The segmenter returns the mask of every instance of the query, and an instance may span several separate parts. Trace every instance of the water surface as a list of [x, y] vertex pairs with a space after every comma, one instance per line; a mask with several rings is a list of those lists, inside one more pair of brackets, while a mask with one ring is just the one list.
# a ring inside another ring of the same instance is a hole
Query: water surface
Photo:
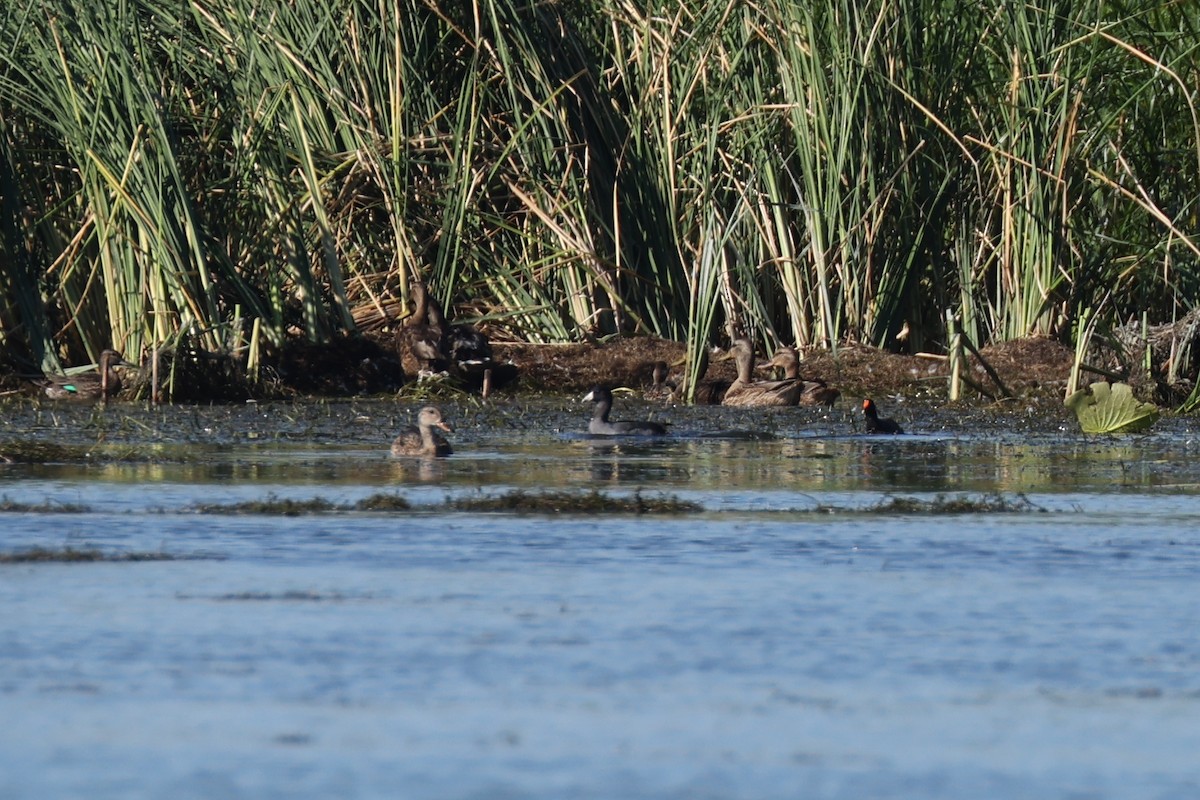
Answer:
[[[0, 797], [729, 798], [1193, 797], [1199, 792], [1200, 596], [1200, 442], [1188, 419], [1167, 419], [1144, 437], [1083, 438], [1066, 419], [1035, 410], [956, 411], [888, 406], [915, 435], [882, 439], [863, 436], [850, 412], [657, 409], [626, 401], [618, 410], [674, 422], [669, 441], [595, 441], [579, 434], [586, 412], [565, 400], [523, 400], [490, 405], [446, 404], [458, 453], [441, 462], [386, 459], [386, 442], [414, 407], [377, 401], [199, 408], [85, 410], [13, 405], [0, 426], [0, 454], [40, 444], [48, 457], [0, 466], [0, 497], [17, 504], [84, 506], [79, 513], [7, 513], [0, 517], [0, 554], [41, 546], [171, 556], [163, 561], [0, 564]], [[701, 513], [678, 516], [447, 513], [447, 497], [544, 489], [671, 495], [698, 502]], [[380, 492], [406, 497], [416, 508], [401, 514], [347, 511], [293, 517], [197, 512], [199, 506], [268, 498], [324, 498], [343, 506]], [[1030, 501], [1021, 512], [951, 515], [866, 513], [890, 498], [993, 493]]]

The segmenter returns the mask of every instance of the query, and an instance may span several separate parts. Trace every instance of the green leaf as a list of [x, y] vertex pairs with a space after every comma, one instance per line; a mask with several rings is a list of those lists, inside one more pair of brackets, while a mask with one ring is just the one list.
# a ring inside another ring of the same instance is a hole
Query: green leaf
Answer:
[[1077, 391], [1065, 400], [1065, 405], [1074, 411], [1085, 433], [1125, 433], [1142, 431], [1150, 427], [1160, 416], [1159, 409], [1155, 405], [1138, 401], [1133, 395], [1131, 387], [1124, 383], [1096, 382], [1088, 388]]

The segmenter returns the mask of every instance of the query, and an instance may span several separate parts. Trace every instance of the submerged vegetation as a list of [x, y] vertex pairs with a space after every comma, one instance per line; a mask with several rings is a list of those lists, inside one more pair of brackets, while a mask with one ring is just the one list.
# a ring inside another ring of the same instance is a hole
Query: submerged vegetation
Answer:
[[550, 513], [595, 514], [680, 514], [701, 511], [700, 505], [661, 493], [646, 495], [637, 490], [632, 495], [614, 495], [594, 490], [586, 492], [570, 491], [535, 491], [514, 490], [500, 494], [446, 498], [444, 505], [414, 506], [403, 496], [391, 494], [376, 494], [349, 505], [339, 505], [320, 497], [304, 500], [283, 499], [272, 495], [263, 499], [227, 504], [204, 504], [193, 509], [199, 514], [254, 514], [284, 516], [294, 516], [332, 512], [388, 512], [425, 511]]
[[568, 341], [614, 332], [649, 332], [689, 343], [693, 368], [703, 366], [705, 345], [741, 330], [765, 345], [864, 343], [935, 350], [945, 345], [946, 311], [977, 344], [1041, 333], [1069, 338], [1086, 317], [1090, 332], [1147, 314], [1155, 322], [1181, 317], [1200, 292], [1199, 18], [1194, 3], [919, 0], [561, 2], [250, 0], [13, 0], [0, 14], [0, 357], [22, 371], [86, 362], [111, 345], [127, 355], [158, 352], [167, 386], [186, 362], [252, 378], [296, 337], [317, 344], [390, 325], [406, 312], [411, 285], [420, 279], [455, 312], [504, 335], [535, 342]]
[[929, 500], [908, 496], [894, 496], [888, 497], [868, 509], [868, 513], [885, 514], [906, 514], [939, 515], [1013, 513], [1045, 512], [1046, 509], [1034, 503], [1023, 494], [1009, 495], [998, 493], [991, 493], [979, 496], [959, 495], [938, 495]]
[[55, 549], [51, 548], [36, 547], [20, 551], [8, 553], [0, 553], [0, 564], [53, 563], [131, 562], [176, 560], [178, 556], [160, 552], [148, 553], [106, 553], [97, 549], [68, 547]]
[[57, 513], [70, 514], [88, 513], [91, 509], [87, 505], [57, 502], [52, 500], [39, 504], [31, 504], [14, 501], [6, 496], [0, 498], [0, 513], [16, 513], [49, 514]]
[[514, 490], [503, 494], [459, 497], [447, 501], [447, 506], [455, 510], [481, 512], [554, 513], [585, 514], [675, 514], [694, 513], [701, 510], [701, 505], [666, 494], [643, 495], [639, 490], [630, 495], [614, 495], [594, 490], [589, 492], [561, 491], [536, 491]]

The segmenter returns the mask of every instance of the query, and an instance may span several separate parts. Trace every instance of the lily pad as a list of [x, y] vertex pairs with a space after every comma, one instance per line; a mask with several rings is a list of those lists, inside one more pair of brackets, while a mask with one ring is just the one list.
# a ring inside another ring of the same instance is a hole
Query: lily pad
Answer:
[[1137, 401], [1129, 384], [1119, 383], [1096, 382], [1088, 388], [1077, 391], [1065, 400], [1065, 405], [1074, 411], [1085, 433], [1126, 433], [1143, 431], [1151, 426], [1160, 416], [1159, 410], [1154, 404]]

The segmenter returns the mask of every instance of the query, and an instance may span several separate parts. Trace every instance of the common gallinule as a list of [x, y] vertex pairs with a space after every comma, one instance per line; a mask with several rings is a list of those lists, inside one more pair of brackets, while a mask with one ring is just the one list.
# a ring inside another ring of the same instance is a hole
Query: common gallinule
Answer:
[[872, 399], [868, 398], [863, 401], [862, 406], [867, 433], [903, 434], [902, 428], [892, 419], [879, 417], [877, 409]]

